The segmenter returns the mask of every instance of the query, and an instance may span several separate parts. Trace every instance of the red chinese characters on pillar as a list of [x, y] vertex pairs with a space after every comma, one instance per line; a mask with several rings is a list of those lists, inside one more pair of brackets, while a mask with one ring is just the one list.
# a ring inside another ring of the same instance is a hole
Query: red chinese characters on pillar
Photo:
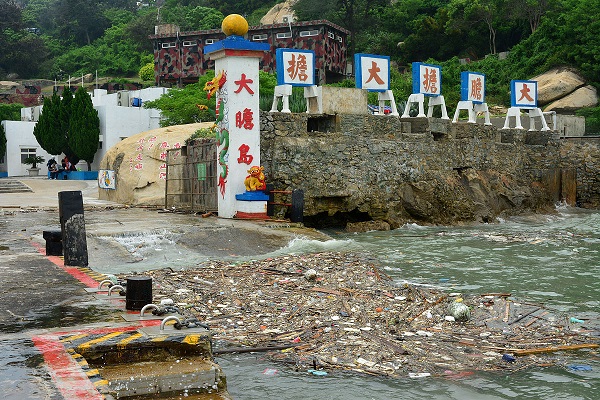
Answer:
[[289, 66], [287, 70], [289, 77], [293, 80], [297, 78], [302, 81], [307, 81], [308, 77], [306, 72], [308, 67], [306, 59], [306, 56], [302, 54], [298, 54], [296, 59], [296, 54], [292, 54], [290, 61], [288, 61]]
[[242, 111], [238, 111], [235, 115], [235, 121], [236, 127], [241, 128], [243, 127], [245, 129], [250, 130], [254, 127], [253, 118], [253, 112], [250, 108], [246, 108]]
[[239, 94], [243, 89], [247, 90], [249, 94], [253, 95], [254, 91], [250, 88], [249, 84], [250, 84], [254, 83], [252, 79], [247, 78], [245, 73], [242, 73], [241, 76], [240, 80], [237, 80], [233, 82], [239, 87], [234, 91], [234, 93]]
[[423, 86], [427, 92], [432, 93], [436, 93], [438, 90], [437, 85], [438, 81], [437, 74], [437, 69], [435, 68], [425, 68], [425, 72], [423, 76]]
[[240, 155], [237, 160], [238, 163], [244, 163], [249, 165], [251, 164], [253, 160], [253, 156], [247, 153], [250, 151], [250, 147], [246, 144], [242, 144], [238, 149]]

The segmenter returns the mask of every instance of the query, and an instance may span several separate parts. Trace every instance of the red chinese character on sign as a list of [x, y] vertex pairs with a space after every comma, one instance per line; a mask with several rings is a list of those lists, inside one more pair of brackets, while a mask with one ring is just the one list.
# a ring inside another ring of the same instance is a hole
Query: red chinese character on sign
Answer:
[[369, 70], [368, 68], [369, 75], [370, 73], [368, 80], [364, 83], [369, 83], [370, 81], [374, 79], [376, 83], [380, 85], [384, 84], [384, 81], [380, 78], [378, 74], [381, 70], [380, 68], [375, 61], [372, 61], [372, 66]]
[[528, 100], [529, 101], [534, 101], [534, 100], [529, 94], [529, 92], [532, 90], [527, 87], [527, 84], [523, 84], [523, 88], [520, 90], [521, 96], [518, 101], [520, 101], [524, 99], [524, 98]]
[[297, 78], [302, 81], [306, 81], [308, 79], [308, 75], [306, 73], [307, 68], [308, 68], [306, 60], [306, 56], [299, 53], [297, 61], [294, 53], [292, 53], [292, 57], [290, 61], [288, 61], [289, 66], [287, 70], [289, 76], [292, 80]]
[[482, 80], [479, 76], [478, 78], [472, 81], [471, 88], [471, 98], [473, 98], [477, 100], [482, 100], [482, 86], [483, 88]]
[[238, 89], [233, 92], [237, 94], [243, 90], [241, 89], [246, 89], [250, 94], [254, 94], [253, 90], [248, 86], [248, 84], [252, 84], [253, 80], [247, 78], [245, 73], [243, 73], [242, 72], [241, 79], [233, 82], [237, 85], [238, 85]]
[[244, 112], [238, 111], [235, 115], [236, 122], [236, 127], [240, 128], [244, 128], [248, 130], [252, 129], [254, 127], [253, 118], [253, 111], [247, 108], [242, 111]]
[[437, 84], [437, 69], [433, 68], [425, 68], [425, 73], [423, 77], [424, 78], [423, 83], [424, 88], [428, 92], [435, 93], [438, 91]]
[[249, 165], [251, 164], [253, 160], [253, 156], [248, 154], [250, 147], [246, 144], [242, 144], [239, 148], [240, 156], [237, 160], [239, 164], [244, 163]]

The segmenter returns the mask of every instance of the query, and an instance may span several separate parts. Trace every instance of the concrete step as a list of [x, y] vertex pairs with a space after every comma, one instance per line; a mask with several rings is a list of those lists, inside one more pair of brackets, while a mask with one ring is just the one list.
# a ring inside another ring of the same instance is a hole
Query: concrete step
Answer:
[[20, 181], [15, 179], [4, 178], [0, 180], [0, 193], [17, 193], [34, 192], [31, 188]]

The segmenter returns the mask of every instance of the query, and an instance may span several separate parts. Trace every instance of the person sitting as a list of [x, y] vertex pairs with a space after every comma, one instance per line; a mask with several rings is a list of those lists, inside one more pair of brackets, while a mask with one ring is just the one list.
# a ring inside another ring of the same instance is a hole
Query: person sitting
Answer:
[[50, 164], [48, 167], [48, 172], [50, 172], [50, 177], [47, 179], [57, 179], [58, 175], [58, 170], [56, 161], [52, 162], [54, 163], [50, 163]]
[[53, 159], [51, 159], [48, 164], [48, 170], [50, 174], [49, 179], [57, 179], [58, 174], [59, 172], [57, 166], [57, 162]]

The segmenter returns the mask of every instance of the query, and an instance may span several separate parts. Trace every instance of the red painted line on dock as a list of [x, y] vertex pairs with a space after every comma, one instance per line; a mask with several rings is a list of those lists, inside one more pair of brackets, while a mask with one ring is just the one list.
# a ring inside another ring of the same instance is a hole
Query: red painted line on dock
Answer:
[[[97, 281], [78, 269], [77, 267], [70, 267], [64, 265], [64, 260], [57, 256], [46, 256], [48, 260], [84, 284], [89, 287], [94, 288], [98, 287], [99, 282]], [[46, 255], [45, 247], [38, 243], [31, 241], [32, 245], [36, 248], [39, 253]]]
[[35, 345], [43, 355], [46, 364], [53, 381], [65, 400], [79, 400], [77, 399], [101, 400], [104, 398], [98, 391], [78, 364], [66, 351], [56, 335], [43, 335], [34, 337], [32, 339]]
[[[43, 356], [50, 375], [57, 388], [66, 400], [103, 400], [104, 396], [100, 394], [81, 367], [71, 356], [60, 341], [61, 336], [77, 334], [105, 334], [120, 331], [132, 331], [142, 327], [159, 325], [162, 320], [140, 320], [136, 325], [66, 331], [36, 336], [32, 338], [33, 343]], [[63, 258], [56, 256], [45, 256], [48, 260], [85, 285], [94, 288], [100, 283], [75, 267], [65, 266]], [[39, 253], [46, 255], [45, 246], [32, 241], [31, 243]]]

